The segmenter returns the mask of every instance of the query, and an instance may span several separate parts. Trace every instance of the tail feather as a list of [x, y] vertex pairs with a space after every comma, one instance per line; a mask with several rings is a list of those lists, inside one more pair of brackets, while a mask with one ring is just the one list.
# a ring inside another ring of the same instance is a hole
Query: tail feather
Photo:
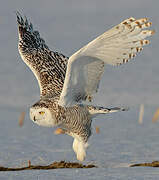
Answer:
[[100, 114], [104, 114], [120, 111], [128, 111], [129, 108], [119, 108], [121, 107], [108, 108], [97, 106], [93, 106], [89, 105], [87, 106], [90, 114], [94, 117]]

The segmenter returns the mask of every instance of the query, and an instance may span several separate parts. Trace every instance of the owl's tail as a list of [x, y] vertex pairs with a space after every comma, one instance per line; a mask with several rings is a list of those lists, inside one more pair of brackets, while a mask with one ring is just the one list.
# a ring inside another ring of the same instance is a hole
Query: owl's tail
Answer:
[[130, 109], [128, 108], [119, 108], [121, 107], [108, 108], [97, 106], [93, 106], [89, 105], [87, 106], [90, 114], [94, 117], [95, 117], [100, 114], [104, 114], [120, 111], [127, 111]]

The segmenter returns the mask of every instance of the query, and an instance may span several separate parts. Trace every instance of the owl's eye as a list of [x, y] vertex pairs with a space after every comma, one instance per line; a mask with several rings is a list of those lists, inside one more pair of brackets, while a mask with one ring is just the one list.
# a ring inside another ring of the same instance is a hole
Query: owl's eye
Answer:
[[40, 111], [39, 113], [40, 115], [44, 115], [46, 113], [44, 111]]

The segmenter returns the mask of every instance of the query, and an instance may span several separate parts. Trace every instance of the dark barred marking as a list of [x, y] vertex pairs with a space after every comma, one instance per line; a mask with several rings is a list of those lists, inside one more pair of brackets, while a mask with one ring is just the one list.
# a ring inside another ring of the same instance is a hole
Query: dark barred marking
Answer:
[[17, 12], [17, 19], [19, 30], [19, 51], [22, 56], [23, 61], [28, 65], [33, 72], [37, 78], [40, 85], [41, 97], [49, 97], [60, 96], [62, 90], [65, 77], [68, 59], [68, 58], [61, 54], [60, 53], [51, 51], [45, 43], [45, 41], [41, 38], [39, 33], [38, 31], [34, 31], [33, 26], [31, 23], [29, 25], [27, 18], [23, 19], [21, 15]]

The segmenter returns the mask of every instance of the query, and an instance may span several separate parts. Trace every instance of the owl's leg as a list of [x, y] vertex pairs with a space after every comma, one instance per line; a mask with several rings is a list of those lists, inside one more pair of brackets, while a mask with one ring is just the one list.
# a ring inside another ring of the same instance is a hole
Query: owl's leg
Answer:
[[82, 161], [85, 159], [86, 155], [86, 150], [88, 146], [88, 143], [83, 140], [83, 138], [78, 135], [74, 134], [71, 134], [72, 137], [74, 137], [73, 146], [72, 144], [73, 149], [76, 154], [77, 160]]
[[76, 153], [77, 157], [77, 158], [79, 161], [83, 161], [85, 159], [86, 155], [86, 146], [84, 142], [80, 141], [78, 141], [78, 149]]
[[78, 141], [75, 137], [73, 143], [73, 146], [72, 146], [75, 153], [77, 153], [78, 149]]

